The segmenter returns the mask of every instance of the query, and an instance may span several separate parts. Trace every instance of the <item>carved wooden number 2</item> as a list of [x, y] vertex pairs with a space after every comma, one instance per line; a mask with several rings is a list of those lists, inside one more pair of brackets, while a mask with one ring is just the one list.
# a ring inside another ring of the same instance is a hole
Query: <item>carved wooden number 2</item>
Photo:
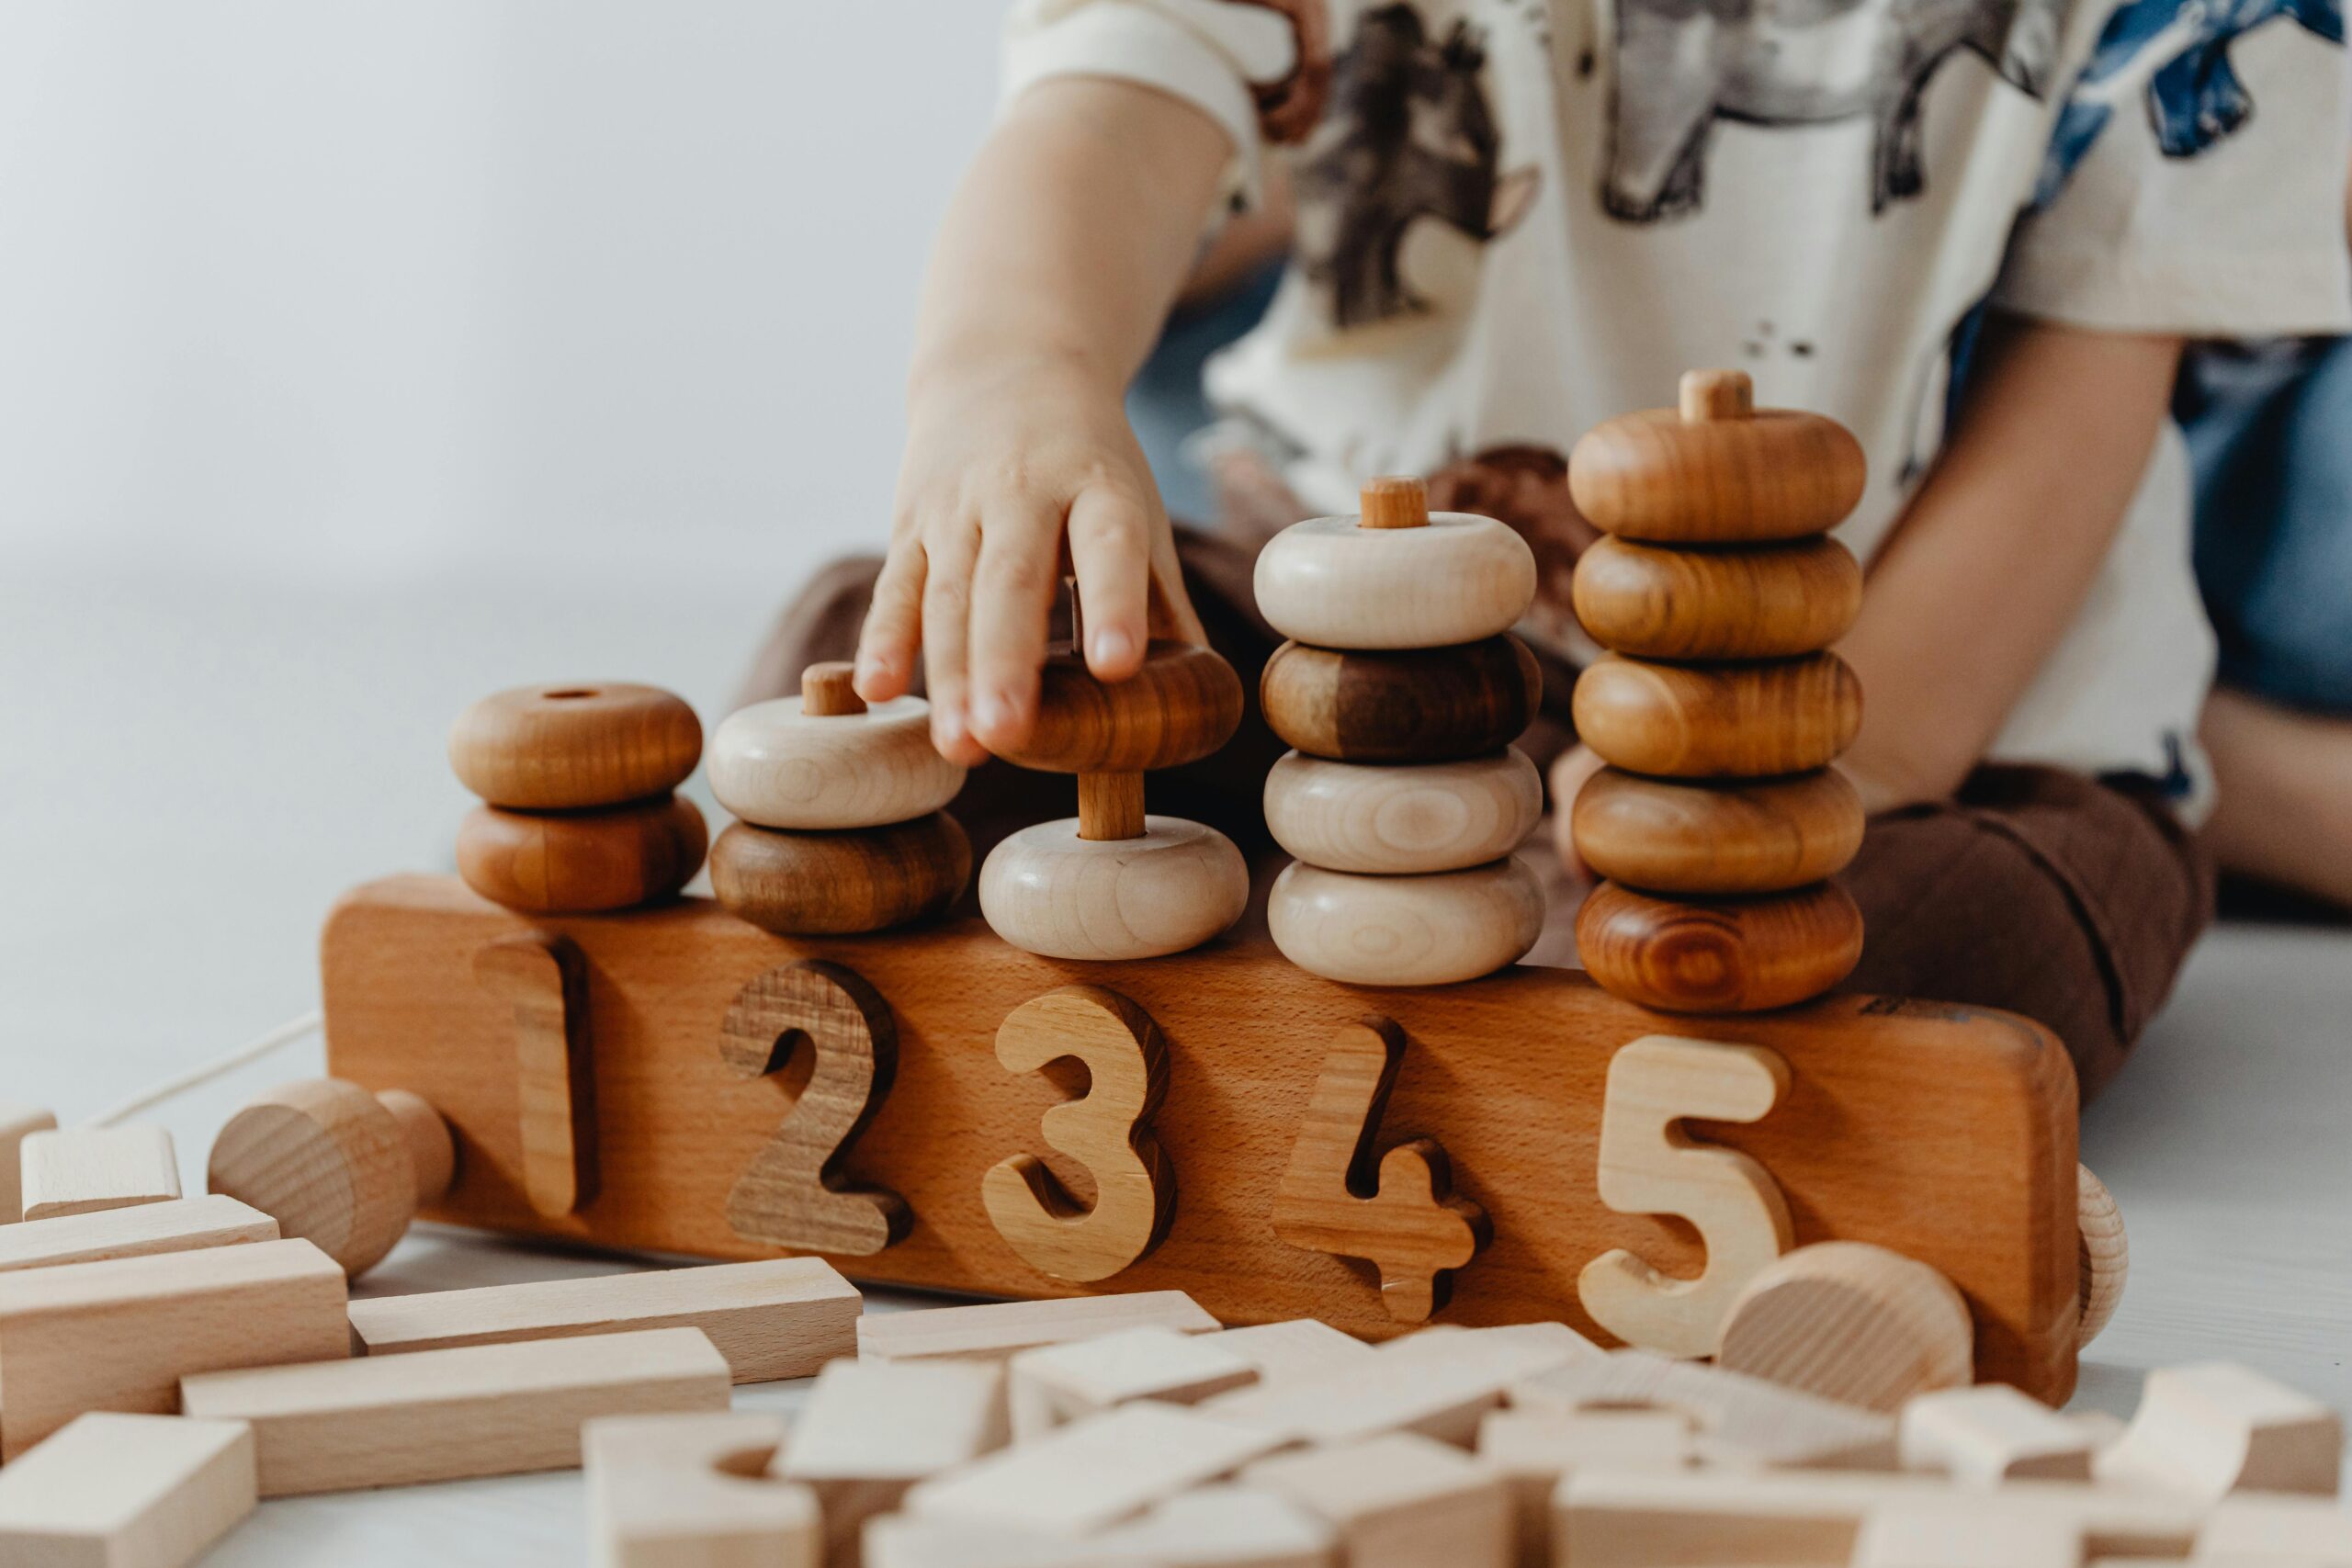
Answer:
[[1778, 1186], [1762, 1165], [1744, 1153], [1698, 1143], [1677, 1125], [1683, 1117], [1749, 1123], [1764, 1117], [1788, 1090], [1792, 1076], [1783, 1059], [1766, 1048], [1655, 1035], [1630, 1042], [1613, 1055], [1608, 1071], [1599, 1152], [1598, 1190], [1603, 1203], [1620, 1213], [1678, 1214], [1698, 1229], [1706, 1255], [1702, 1273], [1689, 1280], [1668, 1277], [1629, 1251], [1615, 1248], [1590, 1261], [1578, 1277], [1579, 1300], [1597, 1324], [1628, 1343], [1686, 1358], [1714, 1355], [1732, 1301], [1753, 1274], [1788, 1249], [1793, 1237], [1790, 1214]]
[[850, 1183], [838, 1169], [849, 1148], [876, 1114], [894, 1078], [897, 1060], [896, 1032], [887, 1002], [860, 976], [845, 967], [820, 962], [800, 962], [772, 967], [741, 987], [722, 1023], [719, 1048], [725, 1066], [741, 1077], [756, 1078], [781, 1072], [804, 1040], [814, 1055], [809, 1078], [781, 1124], [736, 1183], [727, 1204], [728, 1222], [743, 1238], [784, 1247], [848, 1256], [870, 1256], [903, 1238], [911, 1225], [911, 1211], [896, 1191]]
[[1059, 988], [1023, 1004], [1005, 1018], [995, 1039], [999, 1062], [1012, 1073], [1030, 1073], [1067, 1057], [1081, 1061], [1091, 1074], [1088, 1094], [1044, 1111], [1040, 1130], [1046, 1144], [1083, 1164], [1094, 1179], [1098, 1195], [1091, 1210], [1081, 1209], [1040, 1159], [1023, 1153], [988, 1169], [981, 1185], [984, 1206], [995, 1229], [1022, 1258], [1048, 1276], [1081, 1283], [1111, 1278], [1148, 1254], [1164, 1235], [1174, 1213], [1175, 1174], [1148, 1122], [1167, 1090], [1166, 1043], [1149, 1016], [1127, 998], [1102, 987], [1080, 985]]
[[1370, 1260], [1379, 1272], [1382, 1301], [1393, 1318], [1419, 1323], [1446, 1304], [1453, 1270], [1464, 1266], [1491, 1237], [1487, 1218], [1480, 1206], [1453, 1194], [1448, 1156], [1432, 1138], [1414, 1138], [1376, 1155], [1381, 1121], [1406, 1053], [1406, 1034], [1393, 1021], [1376, 1016], [1347, 1026], [1327, 1045], [1321, 1069], [1274, 1200], [1272, 1221], [1276, 1235], [1294, 1247]]

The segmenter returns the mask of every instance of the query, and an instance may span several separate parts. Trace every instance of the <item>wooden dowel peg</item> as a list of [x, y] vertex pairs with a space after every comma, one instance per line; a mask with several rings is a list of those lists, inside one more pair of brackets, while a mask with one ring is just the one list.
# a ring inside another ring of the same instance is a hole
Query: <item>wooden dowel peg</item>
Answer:
[[1372, 479], [1361, 488], [1359, 525], [1366, 529], [1396, 529], [1427, 527], [1430, 522], [1427, 491], [1423, 479], [1416, 476], [1388, 476]]
[[1089, 840], [1111, 840], [1141, 838], [1145, 830], [1144, 775], [1138, 772], [1077, 774], [1079, 838]]
[[844, 661], [823, 661], [808, 665], [803, 671], [801, 687], [802, 713], [818, 716], [854, 715], [867, 712], [867, 705], [852, 686], [854, 665]]
[[1695, 369], [1683, 373], [1679, 385], [1679, 413], [1684, 423], [1751, 418], [1754, 409], [1752, 378], [1745, 372], [1733, 369]]

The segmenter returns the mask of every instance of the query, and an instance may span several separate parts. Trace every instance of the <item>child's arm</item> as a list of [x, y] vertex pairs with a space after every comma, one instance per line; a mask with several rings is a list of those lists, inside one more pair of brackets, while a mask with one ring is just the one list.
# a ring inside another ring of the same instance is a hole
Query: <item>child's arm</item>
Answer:
[[2176, 338], [2090, 332], [1996, 314], [1988, 318], [1956, 429], [1886, 546], [1871, 564], [1861, 616], [1838, 650], [1858, 671], [1865, 698], [1861, 733], [1842, 761], [1872, 810], [1950, 795], [1979, 761], [2079, 609], [2143, 479], [2167, 407], [2181, 344]]
[[1181, 584], [1170, 528], [1147, 465], [1124, 417], [1123, 396], [1193, 264], [1204, 220], [1233, 150], [1228, 135], [1203, 111], [1142, 86], [1104, 79], [1066, 77], [1029, 88], [989, 137], [954, 197], [926, 276], [909, 389], [910, 434], [899, 480], [891, 544], [861, 638], [854, 685], [870, 701], [907, 691], [919, 646], [925, 656], [934, 741], [944, 755], [969, 765], [1025, 738], [1033, 724], [1048, 616], [1060, 579], [1064, 532], [1083, 608], [1089, 667], [1102, 679], [1125, 679], [1141, 665], [1155, 586], [1179, 636], [1203, 637]]

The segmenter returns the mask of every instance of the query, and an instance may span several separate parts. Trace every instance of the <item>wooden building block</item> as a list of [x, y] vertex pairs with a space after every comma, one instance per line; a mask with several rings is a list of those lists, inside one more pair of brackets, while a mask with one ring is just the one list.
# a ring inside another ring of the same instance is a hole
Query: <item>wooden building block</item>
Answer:
[[822, 1258], [796, 1258], [389, 1296], [354, 1302], [349, 1309], [353, 1333], [363, 1353], [372, 1356], [663, 1327], [699, 1327], [727, 1359], [735, 1383], [812, 1376], [828, 1360], [854, 1354], [863, 1296]]
[[1524, 1325], [1498, 1328], [1424, 1333], [1376, 1354], [1365, 1364], [1342, 1363], [1327, 1371], [1222, 1394], [1204, 1403], [1203, 1410], [1215, 1417], [1257, 1427], [1291, 1440], [1341, 1444], [1402, 1429], [1465, 1449], [1475, 1440], [1479, 1420], [1499, 1405], [1505, 1390], [1530, 1378], [1580, 1361], [1602, 1360], [1580, 1337], [1520, 1333]]
[[238, 1198], [277, 1219], [283, 1234], [313, 1241], [356, 1277], [380, 1260], [401, 1238], [420, 1204], [435, 1201], [447, 1190], [455, 1170], [455, 1149], [447, 1125], [428, 1102], [403, 1089], [373, 1094], [358, 1086], [336, 1079], [307, 1079], [281, 1085], [243, 1106], [217, 1134], [208, 1158], [207, 1183], [212, 1191]]
[[1553, 1562], [1554, 1499], [1564, 1478], [1586, 1467], [1682, 1469], [1691, 1464], [1694, 1451], [1692, 1421], [1681, 1412], [1664, 1410], [1611, 1410], [1566, 1414], [1509, 1409], [1490, 1412], [1480, 1420], [1475, 1452], [1480, 1461], [1504, 1475], [1513, 1496], [1518, 1562], [1524, 1568], [1545, 1568]]
[[1064, 1426], [1036, 1441], [990, 1455], [944, 1476], [919, 1483], [906, 1495], [907, 1510], [921, 1517], [1072, 1535], [1118, 1523], [1205, 1482], [1225, 1476], [1281, 1445], [1282, 1438], [1172, 1407], [1139, 1402]]
[[856, 1327], [858, 1354], [866, 1359], [915, 1359], [940, 1357], [999, 1359], [1040, 1346], [1086, 1339], [1136, 1326], [1161, 1325], [1185, 1334], [1217, 1331], [1218, 1322], [1182, 1291], [1152, 1291], [1120, 1294], [885, 1313], [860, 1317]]
[[182, 1191], [170, 1133], [159, 1127], [135, 1125], [29, 1132], [20, 1147], [20, 1183], [24, 1220], [60, 1217], [176, 1199]]
[[877, 1517], [866, 1526], [864, 1542], [865, 1568], [1336, 1568], [1335, 1540], [1330, 1527], [1272, 1493], [1251, 1487], [1220, 1483], [1193, 1489], [1157, 1506], [1133, 1520], [1079, 1539], [899, 1514]]
[[1873, 1509], [1861, 1521], [1850, 1557], [1851, 1568], [2082, 1568], [2085, 1533], [2079, 1520], [2041, 1512], [1988, 1510], [1980, 1499], [1955, 1495], [1906, 1500]]
[[252, 1432], [241, 1424], [99, 1411], [80, 1416], [34, 1450], [0, 1470], [0, 1560], [13, 1568], [178, 1568], [194, 1562], [254, 1508], [258, 1493]]
[[1901, 1461], [1906, 1469], [1940, 1471], [1967, 1484], [2022, 1478], [2089, 1481], [2097, 1436], [2090, 1428], [2040, 1404], [2007, 1385], [1986, 1384], [1928, 1393], [1909, 1401], [1900, 1412], [1898, 1436]]
[[2147, 1375], [2140, 1404], [2122, 1438], [2098, 1456], [2093, 1468], [2098, 1478], [2172, 1488], [2212, 1501], [2236, 1490], [2335, 1495], [2344, 1454], [2341, 1416], [2311, 1397], [2236, 1363], [2210, 1362], [2153, 1371]]
[[1684, 1412], [1697, 1427], [1696, 1457], [1702, 1464], [1768, 1464], [1783, 1467], [1880, 1469], [1892, 1465], [1895, 1453], [1895, 1424], [1886, 1416], [1841, 1405], [1747, 1376], [1635, 1350], [1622, 1350], [1591, 1359], [1573, 1362], [1516, 1382], [1510, 1391], [1513, 1405], [1532, 1410], [1571, 1413], [1604, 1408], [1651, 1407]]
[[2301, 1562], [2338, 1564], [2352, 1562], [2352, 1512], [2334, 1499], [2271, 1494], [2244, 1494], [2224, 1497], [2211, 1509], [2197, 1537], [2195, 1557], [2222, 1561], [2286, 1564]]
[[1263, 1459], [1243, 1472], [1243, 1482], [1286, 1498], [1333, 1527], [1348, 1568], [1418, 1568], [1442, 1562], [1451, 1568], [1506, 1568], [1515, 1561], [1515, 1521], [1510, 1490], [1502, 1472], [1429, 1438], [1408, 1433], [1394, 1433], [1353, 1443]]
[[1715, 1357], [1717, 1366], [1808, 1392], [1838, 1403], [1892, 1414], [1916, 1395], [1967, 1384], [1972, 1382], [1973, 1334], [1966, 1303], [1948, 1280], [1928, 1265], [1869, 1244], [1828, 1241], [1790, 1252], [1759, 1269], [1731, 1303]]
[[768, 1479], [767, 1467], [786, 1431], [782, 1416], [763, 1412], [715, 1411], [705, 1413], [599, 1417], [584, 1424], [582, 1441], [588, 1502], [590, 1562], [598, 1568], [817, 1568], [823, 1562], [819, 1500], [808, 1487]]
[[393, 1358], [275, 1365], [188, 1376], [180, 1384], [187, 1415], [252, 1423], [257, 1442], [262, 1495], [273, 1496], [569, 1468], [580, 1464], [582, 1423], [597, 1416], [727, 1409], [729, 1397], [728, 1364], [700, 1330], [666, 1327], [622, 1334], [459, 1348]]
[[0, 1272], [280, 1239], [276, 1220], [231, 1197], [209, 1194], [0, 1227]]
[[1017, 1354], [1009, 1361], [1007, 1391], [1013, 1437], [1024, 1442], [1068, 1422], [1141, 1398], [1184, 1405], [1259, 1381], [1255, 1365], [1216, 1344], [1215, 1336], [1188, 1336], [1165, 1327], [1145, 1326], [1080, 1342], [1040, 1348]]
[[789, 1441], [775, 1456], [771, 1473], [809, 1485], [821, 1504], [828, 1562], [856, 1564], [865, 1520], [897, 1507], [911, 1485], [1001, 1448], [1007, 1437], [1003, 1371], [995, 1365], [945, 1360], [904, 1362], [842, 1360], [824, 1368], [795, 1425]]
[[21, 1145], [25, 1138], [33, 1133], [56, 1129], [55, 1115], [48, 1110], [0, 1100], [0, 1224], [13, 1224], [23, 1217], [20, 1184]]
[[1205, 1337], [1256, 1368], [1261, 1382], [1272, 1382], [1361, 1363], [1373, 1353], [1373, 1347], [1317, 1319], [1304, 1318], [1227, 1329]]
[[95, 1410], [167, 1414], [178, 1408], [179, 1379], [191, 1372], [345, 1357], [349, 1349], [343, 1269], [308, 1241], [280, 1240], [30, 1269], [0, 1275], [0, 1392], [6, 1408], [0, 1428], [0, 1452], [11, 1461], [80, 1414]]

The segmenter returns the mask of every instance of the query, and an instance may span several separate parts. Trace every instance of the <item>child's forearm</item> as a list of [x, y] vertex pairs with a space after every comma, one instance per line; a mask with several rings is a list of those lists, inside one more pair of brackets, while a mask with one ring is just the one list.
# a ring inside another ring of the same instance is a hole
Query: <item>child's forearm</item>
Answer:
[[1859, 673], [1865, 695], [1863, 728], [1845, 761], [1872, 809], [1949, 795], [1978, 761], [2077, 612], [2143, 478], [2167, 406], [2180, 346], [2177, 339], [2095, 333], [1997, 316], [1988, 320], [1957, 429], [1887, 544], [1871, 565], [1862, 615], [1839, 649]]

